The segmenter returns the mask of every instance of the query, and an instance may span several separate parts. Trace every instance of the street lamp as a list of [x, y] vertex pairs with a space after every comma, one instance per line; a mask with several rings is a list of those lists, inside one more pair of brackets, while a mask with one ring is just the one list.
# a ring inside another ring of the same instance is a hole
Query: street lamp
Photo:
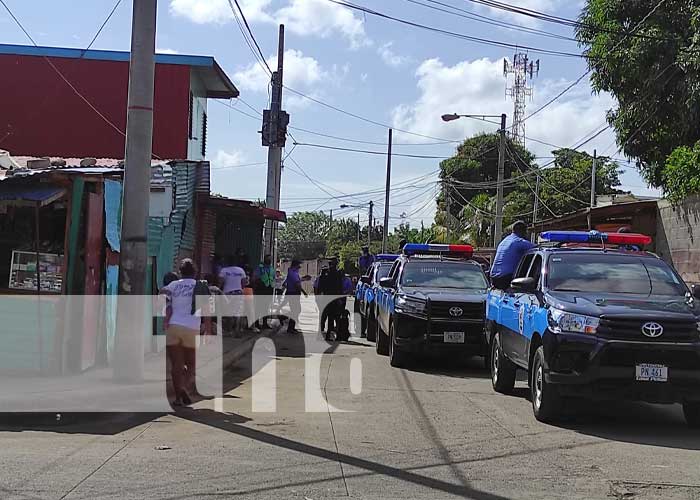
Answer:
[[506, 114], [496, 115], [484, 115], [462, 114], [451, 113], [453, 114], [443, 114], [441, 117], [444, 122], [448, 122], [456, 120], [463, 117], [485, 120], [488, 118], [501, 118], [499, 134], [500, 134], [498, 166], [497, 189], [497, 196], [496, 217], [494, 235], [494, 246], [497, 246], [500, 242], [502, 234], [503, 208], [503, 192], [504, 172]]

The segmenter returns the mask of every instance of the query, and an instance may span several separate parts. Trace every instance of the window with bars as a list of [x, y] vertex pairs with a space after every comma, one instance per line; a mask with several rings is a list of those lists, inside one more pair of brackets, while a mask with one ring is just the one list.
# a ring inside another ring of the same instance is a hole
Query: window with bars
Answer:
[[203, 112], [202, 119], [202, 126], [201, 149], [201, 154], [203, 158], [206, 156], [207, 136], [207, 114]]
[[194, 96], [191, 91], [189, 94], [189, 107], [188, 111], [189, 113], [188, 117], [189, 121], [188, 128], [188, 138], [191, 140], [193, 137], [193, 133], [194, 111]]

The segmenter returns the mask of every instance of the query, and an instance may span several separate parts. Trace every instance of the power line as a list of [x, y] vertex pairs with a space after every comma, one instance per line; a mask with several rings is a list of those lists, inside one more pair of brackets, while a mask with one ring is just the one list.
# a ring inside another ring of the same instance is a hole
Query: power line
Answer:
[[[590, 67], [589, 69], [557, 95], [542, 106], [523, 119], [523, 122], [542, 111], [565, 94], [583, 80], [592, 70]], [[660, 0], [640, 21], [640, 22], [636, 24], [632, 30], [616, 43], [614, 47], [608, 52], [610, 53], [614, 51], [625, 41], [627, 37], [634, 33], [666, 0]], [[491, 0], [468, 0], [479, 3], [498, 3]]]
[[333, 3], [349, 9], [358, 11], [417, 28], [445, 35], [454, 38], [491, 46], [503, 47], [513, 49], [527, 50], [532, 52], [564, 57], [569, 57], [580, 58], [585, 56], [579, 53], [566, 52], [516, 44], [467, 35], [422, 24], [385, 14], [366, 7], [341, 0], [327, 0]]
[[[463, 18], [473, 20], [479, 22], [529, 34], [542, 36], [569, 41], [577, 41], [575, 38], [563, 35], [548, 32], [541, 30], [499, 20], [478, 14], [465, 9], [461, 8], [442, 2], [435, 0], [424, 0], [434, 5], [429, 5], [419, 0], [405, 0], [405, 1]], [[441, 6], [446, 8], [436, 7], [435, 5]]]
[[103, 30], [108, 23], [115, 12], [123, 0], [117, 0], [117, 1], [111, 10], [108, 15], [99, 28], [86, 48], [82, 52], [83, 57], [87, 51], [91, 48]]
[[634, 33], [636, 27], [629, 31], [624, 31], [608, 29], [583, 23], [576, 20], [565, 18], [526, 8], [512, 5], [507, 3], [491, 0], [466, 0], [473, 3], [482, 5], [496, 9], [529, 17], [543, 21], [562, 25], [575, 28], [586, 28], [601, 33], [605, 33], [623, 35], [626, 37], [631, 37], [648, 39], [662, 41], [678, 41], [678, 39], [641, 34]]
[[272, 72], [257, 42], [241, 8], [238, 0], [227, 0], [237, 24], [245, 41], [257, 62], [261, 65], [262, 69], [272, 76]]
[[[349, 148], [339, 147], [327, 145], [311, 143], [294, 142], [295, 145], [319, 148], [339, 151], [360, 153], [367, 154], [386, 156], [387, 152], [378, 151], [364, 150]], [[451, 157], [440, 156], [424, 155], [410, 154], [392, 153], [392, 156], [413, 158], [422, 159], [447, 159]]]

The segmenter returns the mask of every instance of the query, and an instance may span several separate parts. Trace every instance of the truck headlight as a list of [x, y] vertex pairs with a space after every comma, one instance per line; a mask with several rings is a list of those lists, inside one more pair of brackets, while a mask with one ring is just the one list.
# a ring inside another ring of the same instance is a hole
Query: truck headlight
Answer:
[[395, 308], [397, 312], [409, 313], [418, 314], [422, 314], [425, 310], [425, 302], [413, 299], [409, 299], [405, 297], [398, 297], [396, 301]]
[[596, 334], [600, 322], [599, 318], [566, 312], [555, 308], [550, 308], [548, 316], [548, 321], [550, 329], [555, 333], [569, 332], [571, 333]]

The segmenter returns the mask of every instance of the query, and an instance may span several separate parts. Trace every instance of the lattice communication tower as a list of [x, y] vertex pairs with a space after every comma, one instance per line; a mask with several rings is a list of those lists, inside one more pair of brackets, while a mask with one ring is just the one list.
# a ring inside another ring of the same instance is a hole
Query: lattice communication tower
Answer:
[[[514, 102], [514, 109], [511, 136], [512, 140], [517, 143], [524, 146], [525, 142], [525, 125], [524, 121], [527, 102], [527, 98], [531, 98], [533, 91], [529, 83], [539, 73], [540, 65], [539, 59], [535, 61], [531, 61], [526, 53], [519, 52], [514, 54], [512, 62], [504, 57], [504, 75], [506, 78], [506, 95], [511, 97]], [[513, 86], [508, 87], [508, 75], [514, 74]]]

